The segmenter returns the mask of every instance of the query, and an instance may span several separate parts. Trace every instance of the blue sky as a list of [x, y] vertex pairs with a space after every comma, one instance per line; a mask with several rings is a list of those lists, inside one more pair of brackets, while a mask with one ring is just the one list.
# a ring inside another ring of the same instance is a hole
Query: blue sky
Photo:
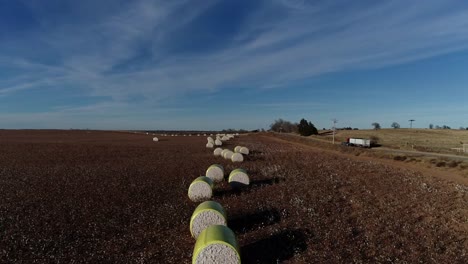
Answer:
[[303, 117], [311, 121], [319, 128], [330, 127], [332, 118], [339, 119], [338, 126], [370, 128], [372, 122], [378, 122], [385, 128], [395, 121], [407, 128], [409, 119], [415, 119], [414, 127], [426, 127], [430, 124], [468, 127], [468, 2], [445, 0], [410, 1], [396, 0], [392, 1], [222, 0], [189, 1], [185, 0], [160, 1], [156, 0], [80, 0], [0, 0], [0, 128], [174, 129], [266, 128], [277, 117], [297, 122]]

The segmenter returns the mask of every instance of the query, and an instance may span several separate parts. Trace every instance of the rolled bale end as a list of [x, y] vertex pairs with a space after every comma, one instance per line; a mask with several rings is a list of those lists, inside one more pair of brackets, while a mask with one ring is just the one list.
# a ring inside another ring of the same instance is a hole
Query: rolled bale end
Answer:
[[233, 155], [232, 153], [231, 160], [233, 162], [243, 162], [244, 159], [242, 154], [238, 153], [234, 153]]
[[222, 151], [224, 150], [221, 148], [216, 148], [213, 152], [214, 155], [216, 156], [220, 156]]
[[212, 148], [215, 146], [211, 143], [209, 141], [206, 145], [206, 148]]
[[229, 176], [228, 181], [232, 188], [235, 189], [243, 188], [249, 185], [250, 184], [250, 180], [246, 170], [239, 168], [234, 170], [229, 174]]
[[229, 150], [225, 152], [223, 156], [224, 158], [230, 160], [232, 156], [234, 153], [231, 151]]
[[211, 199], [213, 191], [212, 190], [213, 186], [213, 182], [210, 178], [203, 176], [201, 176], [197, 178], [189, 185], [188, 195], [190, 200], [196, 202], [205, 201]]
[[223, 207], [219, 203], [212, 201], [206, 201], [197, 206], [197, 207], [194, 211], [190, 220], [190, 231], [195, 240], [203, 230], [212, 225], [227, 225], [227, 220], [226, 213]]
[[236, 153], [240, 153], [241, 146], [237, 146], [234, 148], [234, 152]]
[[222, 141], [218, 139], [215, 140], [215, 145], [218, 146], [222, 146]]
[[224, 225], [211, 225], [201, 232], [197, 239], [195, 246], [192, 260], [192, 264], [221, 263], [240, 264], [241, 262], [238, 245], [233, 231]]
[[249, 149], [246, 147], [241, 147], [239, 151], [241, 153], [245, 155], [248, 155], [249, 153]]
[[159, 140], [157, 137], [153, 137], [153, 141], [156, 142], [160, 141]]
[[223, 180], [224, 178], [224, 169], [222, 165], [216, 164], [212, 164], [206, 171], [206, 177], [210, 178], [211, 180], [215, 182], [219, 182]]

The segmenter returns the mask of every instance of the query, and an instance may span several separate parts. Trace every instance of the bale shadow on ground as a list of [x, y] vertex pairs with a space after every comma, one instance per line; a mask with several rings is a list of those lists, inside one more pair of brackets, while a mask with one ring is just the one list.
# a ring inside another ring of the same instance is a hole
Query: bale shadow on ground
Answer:
[[249, 185], [246, 185], [239, 182], [233, 182], [229, 183], [230, 189], [214, 190], [213, 195], [213, 197], [217, 197], [217, 198], [229, 196], [237, 196], [250, 191], [263, 187], [279, 183], [285, 181], [285, 178], [275, 177], [274, 178], [258, 180], [251, 181]]
[[281, 218], [280, 212], [277, 209], [274, 208], [270, 209], [264, 210], [257, 212], [233, 217], [228, 220], [228, 226], [236, 233], [243, 234], [253, 230], [274, 224], [280, 222]]
[[286, 230], [275, 234], [271, 236], [244, 246], [241, 249], [242, 263], [278, 263], [293, 258], [295, 254], [303, 252], [307, 249], [307, 240], [306, 231], [299, 229], [292, 230]]

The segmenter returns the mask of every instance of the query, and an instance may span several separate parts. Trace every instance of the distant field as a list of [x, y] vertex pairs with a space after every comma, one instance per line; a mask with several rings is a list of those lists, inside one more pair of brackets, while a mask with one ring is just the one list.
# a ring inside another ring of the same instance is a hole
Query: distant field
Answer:
[[[445, 153], [456, 153], [456, 151], [450, 148], [461, 148], [463, 143], [468, 144], [468, 131], [464, 130], [412, 129], [382, 129], [380, 130], [340, 130], [336, 132], [335, 139], [338, 142], [344, 142], [348, 137], [368, 138], [375, 137], [378, 139], [378, 143], [384, 147], [399, 149], [404, 149], [408, 150], [412, 149], [422, 151]], [[332, 139], [332, 135], [323, 133], [326, 131], [318, 131], [323, 134], [319, 138], [331, 141]]]

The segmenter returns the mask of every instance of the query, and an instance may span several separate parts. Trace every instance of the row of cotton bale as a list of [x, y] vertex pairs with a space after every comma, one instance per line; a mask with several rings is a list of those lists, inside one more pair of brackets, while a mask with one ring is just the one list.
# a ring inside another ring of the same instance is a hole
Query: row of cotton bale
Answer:
[[[211, 199], [213, 192], [214, 184], [220, 182], [224, 180], [224, 169], [222, 165], [217, 164], [213, 164], [205, 171], [205, 176], [201, 176], [195, 179], [189, 186], [188, 195], [190, 199], [195, 202], [205, 201]], [[250, 183], [249, 177], [247, 171], [241, 168], [238, 168], [231, 171], [228, 178], [228, 183], [234, 188], [246, 186]]]
[[[192, 214], [190, 221], [190, 233], [196, 240], [193, 253], [192, 263], [202, 264], [203, 263], [241, 263], [239, 252], [239, 248], [233, 231], [227, 225], [227, 214], [221, 204], [213, 201], [209, 201], [213, 193], [214, 182], [218, 183], [224, 180], [224, 169], [222, 165], [216, 164], [212, 164], [206, 171], [204, 176], [199, 177], [193, 181], [189, 188], [189, 198], [193, 201], [205, 201], [198, 205]], [[237, 188], [236, 181], [250, 182], [244, 180], [248, 176], [246, 171], [242, 169], [236, 169], [230, 172], [228, 180], [233, 188]]]
[[[236, 136], [235, 134], [216, 134], [216, 136], [214, 140], [211, 136], [207, 138], [208, 143], [207, 141], [206, 147], [208, 148], [212, 148], [215, 146], [222, 146], [223, 144], [223, 142], [228, 141]], [[237, 134], [238, 136], [238, 133]]]

